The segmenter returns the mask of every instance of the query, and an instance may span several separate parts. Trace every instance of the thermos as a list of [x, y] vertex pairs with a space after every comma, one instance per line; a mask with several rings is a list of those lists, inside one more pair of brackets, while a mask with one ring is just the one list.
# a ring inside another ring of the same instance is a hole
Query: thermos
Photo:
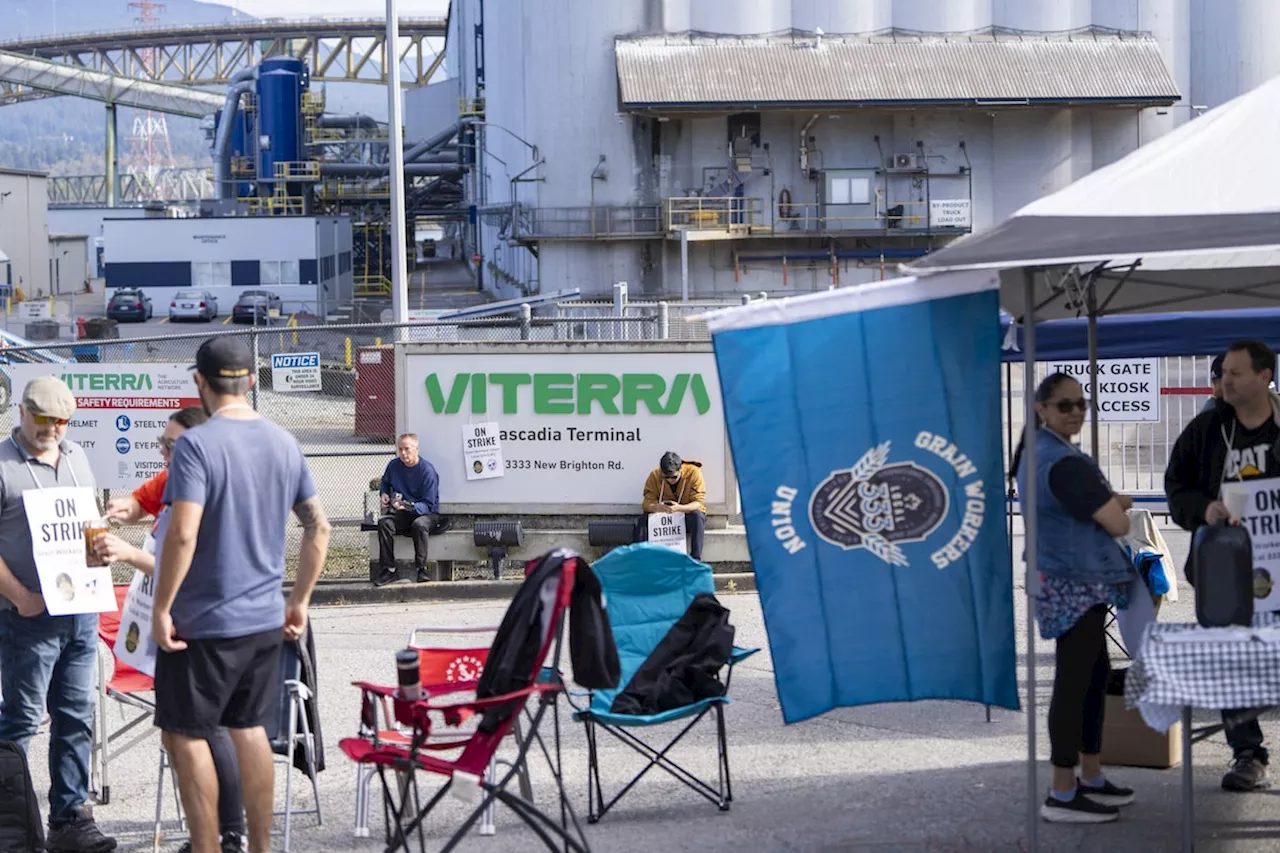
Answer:
[[418, 651], [409, 648], [396, 652], [396, 661], [398, 676], [399, 694], [402, 699], [413, 701], [421, 698], [420, 664]]

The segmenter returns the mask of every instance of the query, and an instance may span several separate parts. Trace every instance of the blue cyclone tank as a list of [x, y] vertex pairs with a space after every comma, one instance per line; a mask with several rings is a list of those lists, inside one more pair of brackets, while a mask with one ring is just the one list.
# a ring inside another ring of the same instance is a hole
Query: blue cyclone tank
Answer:
[[[300, 61], [287, 58], [265, 60], [260, 69], [257, 82], [258, 104], [258, 134], [268, 143], [261, 149], [258, 164], [260, 195], [270, 195], [275, 172], [275, 164], [279, 162], [295, 162], [301, 160], [302, 136], [302, 94], [301, 77], [295, 70], [285, 67], [282, 63], [292, 63], [299, 67], [304, 67]], [[266, 70], [270, 62], [275, 70]]]

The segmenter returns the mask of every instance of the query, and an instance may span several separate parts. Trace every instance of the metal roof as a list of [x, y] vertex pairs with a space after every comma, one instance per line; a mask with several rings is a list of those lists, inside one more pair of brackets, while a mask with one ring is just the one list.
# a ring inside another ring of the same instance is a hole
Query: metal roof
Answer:
[[1078, 103], [1098, 105], [1171, 104], [1181, 97], [1154, 39], [1146, 35], [1090, 30], [1059, 34], [1033, 34], [992, 31], [961, 35], [910, 35], [894, 32], [869, 36], [818, 36], [806, 33], [744, 37], [694, 34], [616, 38], [616, 59], [621, 106], [631, 110], [683, 110], [738, 108], [867, 107], [921, 104], [990, 107]]

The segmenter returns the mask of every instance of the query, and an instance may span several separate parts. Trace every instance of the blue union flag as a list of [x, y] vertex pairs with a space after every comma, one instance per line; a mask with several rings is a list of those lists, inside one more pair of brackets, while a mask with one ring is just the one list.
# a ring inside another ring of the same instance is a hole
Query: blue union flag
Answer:
[[840, 706], [931, 698], [964, 699], [1017, 709], [1011, 567], [1003, 510], [1000, 380], [1001, 342], [996, 278], [990, 273], [962, 273], [888, 282], [720, 311], [710, 317], [728, 429], [784, 719], [796, 722]]

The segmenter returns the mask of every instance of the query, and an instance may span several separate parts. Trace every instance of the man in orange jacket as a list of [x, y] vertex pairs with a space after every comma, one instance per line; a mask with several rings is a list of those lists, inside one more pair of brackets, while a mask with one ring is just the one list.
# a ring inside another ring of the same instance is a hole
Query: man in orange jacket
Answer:
[[[686, 529], [689, 540], [690, 554], [694, 559], [701, 560], [705, 531], [706, 508], [705, 501], [705, 486], [700, 462], [692, 460], [686, 461], [673, 451], [668, 451], [661, 457], [659, 465], [648, 476], [644, 485], [642, 507], [644, 513], [684, 513]], [[643, 527], [646, 538], [648, 530], [647, 523]]]

